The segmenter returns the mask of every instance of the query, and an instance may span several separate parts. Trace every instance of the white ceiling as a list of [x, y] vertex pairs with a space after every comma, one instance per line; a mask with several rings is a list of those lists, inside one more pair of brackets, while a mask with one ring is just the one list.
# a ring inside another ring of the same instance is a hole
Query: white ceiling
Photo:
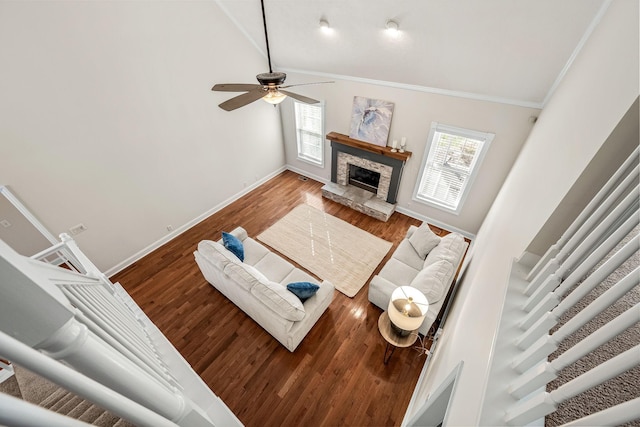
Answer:
[[[264, 0], [273, 71], [299, 72], [330, 77], [363, 80], [420, 90], [486, 99], [540, 108], [606, 7], [608, 0]], [[219, 6], [267, 58], [260, 0], [216, 0]], [[398, 21], [400, 30], [395, 38], [383, 29], [388, 19]], [[322, 17], [330, 23], [331, 32], [323, 32], [318, 25]], [[264, 70], [255, 70], [256, 74], [268, 71], [266, 58]]]

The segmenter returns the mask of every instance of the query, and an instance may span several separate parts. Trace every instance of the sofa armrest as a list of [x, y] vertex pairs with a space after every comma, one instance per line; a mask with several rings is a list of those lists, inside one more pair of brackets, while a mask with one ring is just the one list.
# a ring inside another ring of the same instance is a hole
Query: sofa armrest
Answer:
[[330, 282], [326, 280], [319, 284], [319, 288], [315, 295], [304, 302], [303, 305], [307, 313], [311, 313], [318, 309], [318, 307], [322, 306], [326, 306], [326, 299], [332, 300], [334, 292], [334, 285]]
[[388, 309], [389, 301], [392, 293], [398, 286], [382, 276], [377, 275], [372, 278], [369, 284], [368, 298], [370, 302], [377, 306], [381, 309], [385, 311]]
[[243, 241], [248, 238], [248, 235], [245, 229], [241, 227], [238, 227], [228, 233], [233, 235], [236, 237], [240, 240]]

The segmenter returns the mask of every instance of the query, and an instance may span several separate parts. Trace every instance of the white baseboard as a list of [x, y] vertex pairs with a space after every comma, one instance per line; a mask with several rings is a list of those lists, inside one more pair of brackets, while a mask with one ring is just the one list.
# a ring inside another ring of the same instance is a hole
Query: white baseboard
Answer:
[[308, 173], [308, 172], [301, 169], [299, 169], [288, 164], [285, 168], [291, 171], [300, 175], [305, 176], [314, 180], [322, 183], [325, 184], [329, 183], [331, 181], [313, 174]]
[[255, 183], [243, 189], [243, 190], [218, 204], [202, 214], [185, 224], [173, 230], [174, 231], [159, 239], [113, 267], [105, 271], [105, 276], [110, 277], [121, 271], [132, 264], [186, 231], [240, 198], [282, 172], [288, 168], [283, 166]]
[[464, 230], [459, 229], [450, 225], [443, 223], [439, 221], [420, 214], [400, 206], [396, 206], [396, 211], [416, 219], [418, 219], [448, 231], [456, 232], [472, 240], [475, 238], [475, 235]]

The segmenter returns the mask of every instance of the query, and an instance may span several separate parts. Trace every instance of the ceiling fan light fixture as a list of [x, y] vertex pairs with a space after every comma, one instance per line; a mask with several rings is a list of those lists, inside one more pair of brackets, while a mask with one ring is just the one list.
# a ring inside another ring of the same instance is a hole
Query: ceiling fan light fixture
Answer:
[[274, 90], [269, 90], [266, 95], [262, 98], [264, 101], [271, 104], [276, 105], [282, 102], [287, 96], [283, 94], [276, 89], [272, 89]]

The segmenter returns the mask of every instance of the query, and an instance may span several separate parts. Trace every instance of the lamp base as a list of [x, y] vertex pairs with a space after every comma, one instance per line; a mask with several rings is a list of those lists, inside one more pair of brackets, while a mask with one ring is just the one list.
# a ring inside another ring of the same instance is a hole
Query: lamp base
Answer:
[[392, 322], [390, 321], [391, 328], [395, 334], [401, 337], [405, 337], [408, 336], [411, 332], [412, 331], [405, 330], [400, 328]]

